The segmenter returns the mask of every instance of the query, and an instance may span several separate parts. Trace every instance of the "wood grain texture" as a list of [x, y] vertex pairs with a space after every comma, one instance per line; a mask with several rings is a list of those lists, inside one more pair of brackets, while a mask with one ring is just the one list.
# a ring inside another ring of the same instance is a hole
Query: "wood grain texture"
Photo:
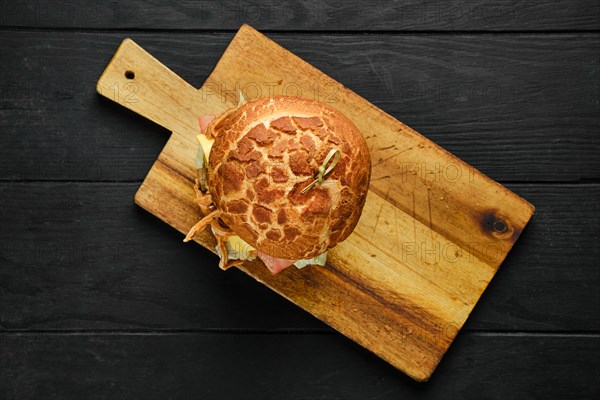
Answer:
[[413, 382], [382, 362], [374, 362], [367, 352], [335, 335], [270, 334], [266, 335], [198, 334], [138, 334], [118, 335], [106, 334], [0, 334], [0, 384], [7, 400], [37, 399], [51, 393], [57, 398], [103, 399], [108, 398], [180, 399], [199, 398], [208, 400], [249, 399], [343, 399], [347, 400], [417, 398], [452, 400], [503, 399], [517, 397], [521, 399], [557, 398], [578, 400], [595, 398], [600, 389], [598, 380], [582, 371], [597, 371], [600, 366], [600, 342], [597, 336], [530, 336], [462, 335], [439, 368], [444, 372], [437, 374], [425, 385]]
[[[245, 24], [238, 32], [204, 85], [195, 97], [193, 90], [131, 40], [125, 40], [98, 81], [99, 93], [174, 131], [172, 135], [135, 196], [136, 203], [184, 234], [199, 218], [191, 187], [195, 173], [193, 162], [196, 149], [194, 124], [198, 115], [219, 113], [237, 104], [237, 93], [226, 88], [258, 86], [258, 82], [272, 82], [273, 92], [253, 97], [274, 96], [277, 89], [294, 85], [307, 98], [306, 90], [315, 86], [331, 89], [332, 95], [319, 99], [342, 112], [353, 121], [367, 140], [372, 160], [371, 184], [362, 216], [351, 236], [329, 252], [328, 264], [325, 268], [289, 269], [277, 276], [270, 275], [259, 260], [243, 264], [240, 269], [365, 347], [417, 380], [427, 380], [468, 316], [487, 285], [533, 213], [533, 206], [401, 123]], [[135, 98], [108, 95], [108, 88], [125, 85], [136, 84]], [[214, 251], [215, 241], [208, 231], [204, 231], [195, 241]], [[442, 174], [451, 166], [450, 176]]]
[[[597, 101], [600, 35], [411, 35], [333, 35], [272, 34], [273, 38], [340, 82], [494, 179], [501, 181], [571, 181], [600, 178], [600, 107]], [[58, 32], [5, 31], [0, 46], [0, 55], [3, 61], [0, 102], [0, 180], [49, 180], [124, 181], [141, 180], [166, 141], [166, 131], [95, 94], [95, 82], [125, 34]], [[196, 87], [203, 83], [231, 39], [232, 34], [201, 34], [135, 33], [134, 38], [179, 75]]]
[[[180, 234], [133, 204], [131, 200], [138, 187], [137, 183], [32, 183], [0, 183], [0, 220], [3, 228], [0, 232], [0, 329], [5, 331], [44, 330], [72, 331], [105, 329], [116, 330], [179, 330], [247, 332], [273, 332], [290, 331], [315, 332], [332, 331], [327, 326], [237, 270], [224, 273], [217, 268], [218, 257], [201, 247], [182, 244]], [[598, 332], [600, 328], [600, 271], [597, 266], [600, 255], [600, 229], [592, 222], [600, 213], [600, 185], [544, 185], [516, 184], [508, 187], [536, 204], [536, 214], [500, 269], [463, 329], [470, 331], [537, 332]]]
[[463, 0], [443, 1], [439, 0], [394, 2], [379, 0], [366, 3], [358, 1], [291, 0], [258, 2], [250, 0], [200, 1], [180, 0], [158, 3], [146, 0], [93, 3], [48, 3], [41, 0], [4, 0], [0, 9], [0, 26], [47, 28], [160, 29], [179, 30], [237, 30], [242, 23], [249, 23], [261, 30], [344, 31], [453, 31], [480, 30], [491, 31], [538, 30], [570, 30], [597, 29], [600, 21], [600, 10], [598, 3], [590, 0], [521, 2], [517, 1], [483, 0], [475, 3]]
[[[598, 1], [507, 1], [421, 0], [396, 2], [316, 1], [255, 1], [119, 0], [110, 2], [2, 1], [0, 12], [0, 181], [26, 181], [0, 185], [0, 331], [0, 399], [162, 398], [350, 399], [435, 398], [444, 399], [588, 399], [598, 398], [598, 334], [600, 330], [598, 207], [600, 168], [599, 5]], [[536, 205], [536, 214], [503, 264], [429, 383], [417, 384], [300, 309], [235, 269], [226, 274], [214, 268], [216, 257], [199, 246], [181, 246], [180, 234], [131, 203], [131, 197], [167, 140], [167, 131], [95, 94], [94, 84], [122, 38], [129, 35], [195, 87], [202, 85], [242, 21], [270, 31], [270, 37], [402, 121]], [[317, 20], [303, 4], [325, 7], [325, 19]], [[55, 330], [52, 340], [43, 330]]]

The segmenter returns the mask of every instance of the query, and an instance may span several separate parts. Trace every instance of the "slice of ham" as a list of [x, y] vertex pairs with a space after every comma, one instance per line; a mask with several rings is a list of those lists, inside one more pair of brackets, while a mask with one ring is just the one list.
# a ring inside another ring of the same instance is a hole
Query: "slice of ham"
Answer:
[[257, 249], [257, 255], [265, 264], [270, 271], [274, 275], [294, 264], [298, 260], [289, 260], [277, 258], [261, 252]]
[[214, 115], [203, 115], [199, 117], [199, 122], [201, 133], [205, 133], [207, 129], [208, 126], [212, 120], [216, 118], [216, 116]]

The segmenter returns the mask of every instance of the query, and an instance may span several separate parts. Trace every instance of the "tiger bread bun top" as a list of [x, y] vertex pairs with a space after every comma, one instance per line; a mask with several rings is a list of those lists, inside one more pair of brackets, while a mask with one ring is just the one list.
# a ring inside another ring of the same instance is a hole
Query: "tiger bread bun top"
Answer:
[[[209, 156], [208, 188], [215, 204], [222, 211], [221, 220], [245, 241], [259, 251], [273, 257], [289, 260], [311, 259], [347, 238], [357, 224], [365, 202], [370, 176], [370, 159], [366, 141], [356, 126], [340, 112], [320, 102], [298, 97], [281, 96], [247, 101], [215, 118], [207, 128], [207, 135], [216, 137]], [[332, 149], [340, 149], [341, 157], [329, 174], [302, 195], [302, 190], [314, 180], [320, 167]]]

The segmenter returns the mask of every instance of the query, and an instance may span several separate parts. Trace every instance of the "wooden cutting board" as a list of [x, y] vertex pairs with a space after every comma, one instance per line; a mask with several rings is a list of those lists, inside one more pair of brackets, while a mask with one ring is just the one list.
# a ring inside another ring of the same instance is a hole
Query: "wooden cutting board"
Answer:
[[[122, 43], [97, 84], [99, 93], [169, 129], [173, 133], [136, 194], [134, 202], [184, 234], [202, 217], [193, 201], [194, 160], [198, 146], [195, 137], [199, 131], [197, 119], [199, 115], [219, 113], [237, 104], [239, 89], [247, 99], [275, 95], [299, 95], [325, 102], [343, 112], [357, 125], [366, 138], [372, 156], [372, 177], [367, 201], [359, 223], [350, 237], [330, 251], [327, 267], [290, 268], [274, 277], [260, 261], [248, 262], [240, 269], [420, 382], [429, 378], [533, 213], [534, 206], [438, 146], [245, 24], [239, 30], [202, 88], [197, 91], [128, 38]], [[196, 241], [214, 253], [215, 240], [206, 230]]]

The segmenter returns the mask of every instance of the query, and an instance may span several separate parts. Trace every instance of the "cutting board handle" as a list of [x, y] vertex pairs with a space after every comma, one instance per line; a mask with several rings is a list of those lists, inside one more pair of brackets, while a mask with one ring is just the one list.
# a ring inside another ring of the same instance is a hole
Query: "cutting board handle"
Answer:
[[185, 135], [198, 133], [198, 116], [208, 113], [206, 109], [206, 101], [197, 89], [190, 85], [130, 39], [125, 39], [121, 44], [97, 83], [97, 92], [102, 95], [141, 115], [170, 130]]

